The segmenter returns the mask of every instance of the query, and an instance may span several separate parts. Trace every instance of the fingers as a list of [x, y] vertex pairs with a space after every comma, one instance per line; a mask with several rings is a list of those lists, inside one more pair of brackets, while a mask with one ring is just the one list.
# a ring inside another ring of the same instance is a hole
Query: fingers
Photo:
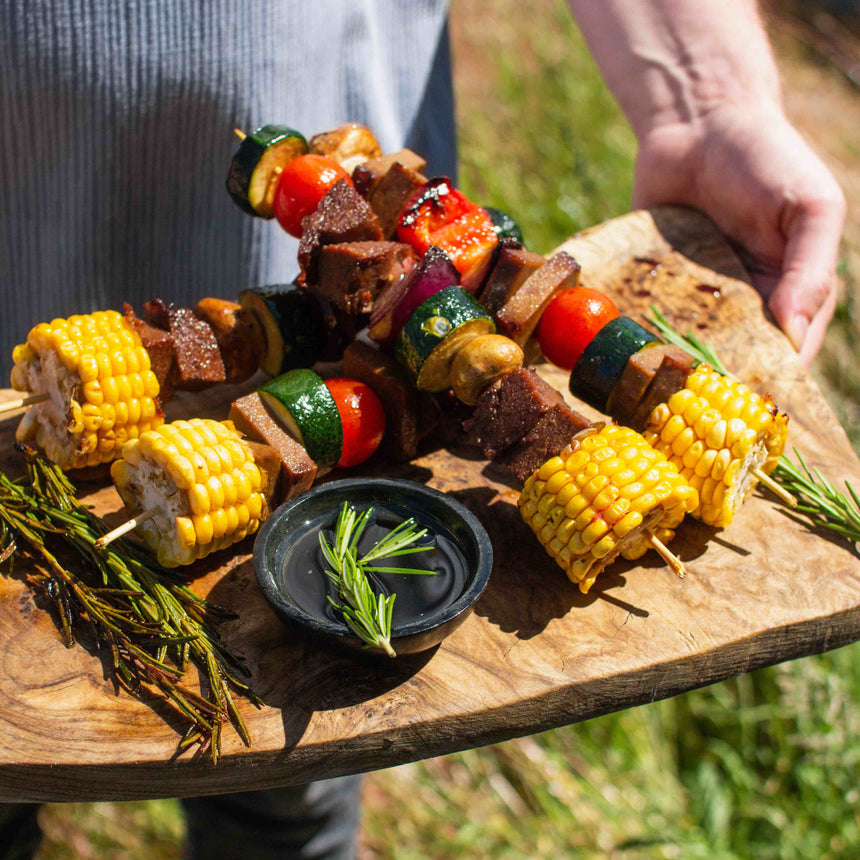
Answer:
[[786, 244], [781, 277], [768, 302], [771, 312], [796, 349], [808, 363], [818, 350], [827, 324], [835, 307], [836, 278], [835, 271], [845, 209], [844, 199], [835, 183], [828, 193], [811, 200], [790, 203], [784, 225]]
[[818, 352], [822, 344], [827, 327], [834, 313], [837, 301], [837, 287], [835, 276], [832, 282], [832, 287], [827, 298], [809, 325], [799, 353], [800, 360], [808, 367]]

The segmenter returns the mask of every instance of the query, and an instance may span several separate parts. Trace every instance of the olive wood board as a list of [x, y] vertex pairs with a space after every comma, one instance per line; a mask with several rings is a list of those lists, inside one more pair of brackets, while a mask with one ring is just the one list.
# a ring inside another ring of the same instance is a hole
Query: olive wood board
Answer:
[[[250, 541], [188, 569], [194, 588], [240, 615], [222, 628], [227, 644], [245, 658], [264, 708], [239, 704], [254, 741], [247, 749], [229, 727], [223, 733], [221, 762], [176, 751], [182, 725], [168, 712], [115, 692], [96, 651], [63, 647], [52, 615], [36, 602], [19, 574], [0, 578], [0, 800], [93, 800], [195, 795], [261, 788], [375, 769], [529, 734], [662, 698], [774, 663], [835, 648], [860, 638], [860, 558], [849, 544], [813, 530], [766, 494], [757, 491], [731, 526], [719, 532], [687, 518], [671, 547], [689, 567], [688, 579], [679, 581], [653, 552], [634, 562], [616, 562], [585, 596], [545, 554], [518, 515], [516, 484], [466, 445], [427, 449], [412, 463], [397, 466], [376, 460], [359, 474], [397, 475], [427, 483], [458, 498], [484, 522], [494, 544], [495, 565], [489, 586], [466, 622], [433, 652], [393, 661], [360, 659], [322, 647], [285, 629], [264, 600], [254, 578]], [[860, 466], [841, 427], [781, 333], [769, 322], [740, 262], [709, 221], [690, 210], [666, 208], [634, 212], [577, 235], [563, 245], [583, 266], [582, 282], [615, 296], [623, 312], [638, 317], [652, 301], [678, 328], [691, 330], [714, 344], [733, 373], [761, 392], [770, 391], [791, 417], [790, 443], [837, 485], [847, 478], [860, 485]], [[225, 387], [169, 403], [168, 418], [199, 413], [223, 418], [237, 390]], [[104, 482], [87, 494], [97, 511], [118, 521], [119, 499]], [[2, 468], [12, 468], [15, 415], [0, 423]], [[566, 391], [566, 374], [543, 365], [540, 370], [558, 389]]]

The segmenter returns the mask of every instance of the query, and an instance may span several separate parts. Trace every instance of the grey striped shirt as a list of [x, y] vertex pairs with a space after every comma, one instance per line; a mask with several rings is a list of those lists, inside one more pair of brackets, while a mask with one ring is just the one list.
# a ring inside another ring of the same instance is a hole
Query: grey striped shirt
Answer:
[[235, 145], [233, 127], [252, 128], [271, 122], [287, 123], [310, 135], [352, 119], [370, 125], [387, 152], [407, 144], [428, 157], [431, 172], [452, 174], [455, 168], [453, 109], [444, 0], [309, 0], [0, 0], [0, 302], [0, 366], [7, 381], [12, 349], [37, 322], [154, 297], [188, 305], [204, 295], [234, 296], [244, 286], [288, 281], [295, 272], [295, 245], [275, 223], [245, 216], [228, 198], [223, 183]]

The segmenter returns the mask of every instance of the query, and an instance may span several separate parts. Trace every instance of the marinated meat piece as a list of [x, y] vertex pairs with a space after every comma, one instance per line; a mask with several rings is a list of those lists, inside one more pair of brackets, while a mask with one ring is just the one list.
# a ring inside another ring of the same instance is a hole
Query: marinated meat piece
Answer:
[[559, 252], [524, 281], [517, 291], [512, 294], [495, 315], [499, 333], [506, 335], [524, 347], [541, 317], [544, 310], [554, 296], [562, 290], [578, 285], [580, 266], [572, 257], [564, 252]]
[[304, 447], [285, 431], [268, 410], [258, 392], [254, 392], [232, 402], [229, 417], [237, 429], [251, 441], [264, 443], [275, 451], [280, 463], [280, 482], [277, 492], [277, 499], [284, 501], [305, 490], [310, 488], [317, 473], [317, 465], [310, 457]]
[[575, 435], [588, 427], [590, 422], [578, 413], [562, 402], [551, 407], [525, 435], [520, 441], [501, 452], [495, 459], [496, 463], [510, 470], [523, 483], [533, 472], [549, 459], [559, 454], [570, 442]]
[[175, 350], [176, 378], [174, 387], [184, 390], [198, 390], [209, 385], [225, 381], [225, 370], [215, 334], [207, 323], [195, 316], [192, 310], [166, 305], [158, 298], [144, 303], [144, 317], [147, 322], [168, 332], [172, 338]]
[[694, 359], [682, 349], [666, 352], [653, 380], [634, 413], [630, 426], [640, 432], [645, 428], [648, 418], [655, 407], [661, 403], [668, 401], [671, 396], [685, 386], [688, 377], [693, 368]]
[[654, 343], [645, 346], [629, 358], [619, 381], [613, 390], [607, 404], [607, 411], [620, 424], [631, 427], [640, 433], [644, 428], [644, 419], [640, 426], [636, 426], [636, 415], [665, 358], [672, 355], [674, 362], [688, 365], [687, 374], [692, 368], [692, 358], [681, 348], [672, 344]]
[[473, 442], [479, 446], [487, 459], [495, 460], [502, 451], [521, 440], [553, 406], [564, 403], [562, 395], [531, 370], [520, 368], [504, 374], [483, 391], [478, 400], [471, 418], [464, 422], [463, 426]]
[[199, 300], [194, 309], [195, 315], [210, 326], [216, 338], [225, 370], [226, 381], [233, 383], [241, 382], [253, 375], [259, 368], [265, 344], [263, 332], [253, 313], [235, 302], [211, 297]]
[[168, 332], [153, 326], [136, 316], [133, 309], [128, 303], [124, 303], [123, 308], [124, 315], [138, 335], [149, 356], [151, 369], [158, 380], [160, 389], [159, 398], [162, 402], [166, 402], [170, 397], [174, 388], [177, 374], [177, 368], [175, 358], [175, 349], [172, 337]]
[[376, 158], [369, 159], [355, 168], [352, 174], [353, 185], [358, 192], [367, 199], [369, 199], [377, 184], [388, 172], [394, 164], [399, 164], [403, 167], [420, 174], [426, 165], [426, 161], [410, 149], [403, 149], [398, 152]]
[[349, 345], [343, 354], [343, 372], [345, 376], [362, 381], [377, 394], [383, 407], [386, 420], [386, 429], [381, 445], [383, 452], [393, 459], [400, 461], [409, 460], [416, 456], [418, 442], [435, 427], [439, 417], [439, 407], [430, 395], [417, 391], [407, 371], [393, 359], [363, 341], [357, 340]]
[[420, 173], [396, 161], [384, 176], [378, 182], [369, 197], [370, 204], [380, 221], [383, 234], [386, 238], [393, 236], [396, 231], [401, 213], [416, 190], [427, 182], [427, 178]]
[[378, 218], [365, 200], [352, 187], [346, 180], [340, 180], [326, 193], [315, 212], [302, 219], [302, 236], [297, 257], [301, 268], [301, 282], [307, 284], [315, 284], [318, 280], [318, 261], [321, 248], [326, 245], [348, 242], [377, 241], [384, 239]]
[[370, 313], [375, 299], [384, 287], [399, 280], [414, 265], [414, 253], [408, 245], [394, 242], [352, 242], [327, 245], [321, 249], [318, 266], [319, 282], [313, 289], [348, 314]]
[[479, 296], [481, 302], [491, 313], [496, 314], [530, 276], [547, 262], [542, 255], [523, 249], [500, 247], [497, 260]]

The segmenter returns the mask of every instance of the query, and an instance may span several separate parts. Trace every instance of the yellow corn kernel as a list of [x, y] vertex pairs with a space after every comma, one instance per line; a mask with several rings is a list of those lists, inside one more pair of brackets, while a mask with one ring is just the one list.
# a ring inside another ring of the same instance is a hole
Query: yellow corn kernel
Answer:
[[686, 426], [682, 415], [673, 415], [665, 424], [659, 434], [659, 438], [664, 442], [671, 444], [678, 435], [684, 430]]
[[559, 457], [553, 457], [544, 463], [537, 472], [537, 480], [546, 481], [559, 471], [564, 468], [564, 461]]
[[582, 495], [592, 503], [595, 498], [610, 482], [610, 478], [604, 474], [597, 474], [582, 487]]
[[546, 481], [545, 489], [548, 494], [555, 495], [564, 487], [572, 483], [572, 479], [569, 473], [563, 467]]
[[613, 525], [613, 531], [619, 539], [623, 538], [633, 530], [641, 526], [643, 519], [642, 514], [632, 509]]
[[252, 519], [259, 519], [262, 514], [264, 503], [264, 499], [261, 493], [257, 492], [253, 492], [246, 503], [248, 508], [249, 514]]
[[208, 544], [213, 540], [214, 532], [212, 517], [208, 514], [196, 515], [191, 518], [194, 526], [198, 544]]
[[175, 519], [176, 536], [178, 544], [182, 547], [188, 549], [193, 548], [197, 540], [197, 536], [192, 519], [185, 516], [180, 516]]
[[584, 510], [589, 506], [589, 500], [580, 492], [567, 502], [564, 508], [565, 515], [570, 518], [575, 518]]
[[216, 510], [224, 505], [225, 496], [223, 486], [219, 475], [213, 475], [206, 481], [205, 486], [210, 498], [211, 509]]

